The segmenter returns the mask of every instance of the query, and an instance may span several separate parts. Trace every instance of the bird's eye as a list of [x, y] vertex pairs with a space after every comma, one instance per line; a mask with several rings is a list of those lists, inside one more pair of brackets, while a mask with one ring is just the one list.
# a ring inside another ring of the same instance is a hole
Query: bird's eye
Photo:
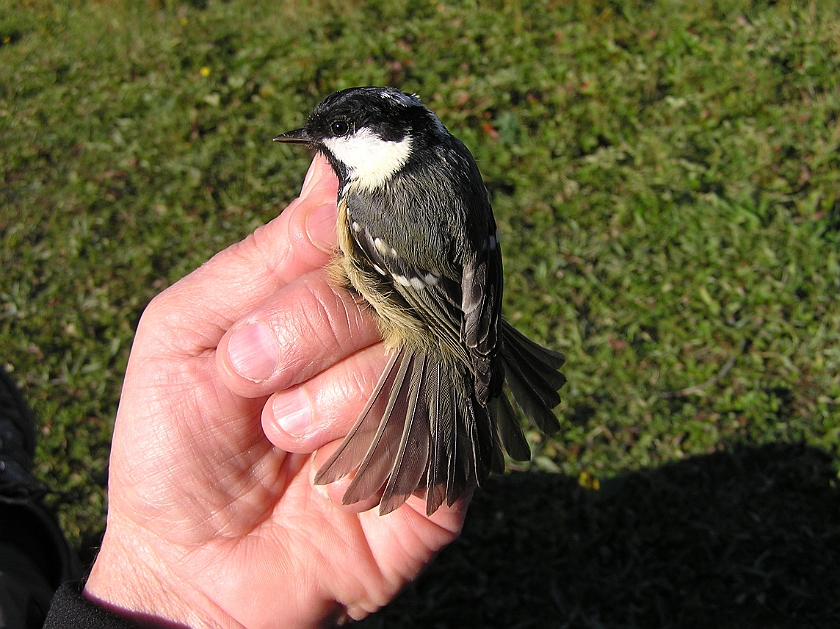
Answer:
[[347, 135], [349, 131], [349, 126], [346, 120], [337, 120], [332, 122], [330, 126], [330, 131], [334, 137], [339, 137]]

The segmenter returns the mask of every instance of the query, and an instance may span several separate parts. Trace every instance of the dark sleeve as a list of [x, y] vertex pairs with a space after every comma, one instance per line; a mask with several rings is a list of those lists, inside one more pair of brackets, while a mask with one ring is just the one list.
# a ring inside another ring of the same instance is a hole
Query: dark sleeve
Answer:
[[50, 609], [43, 629], [136, 629], [140, 626], [112, 613], [83, 597], [78, 583], [69, 582], [62, 585], [57, 591], [52, 600]]

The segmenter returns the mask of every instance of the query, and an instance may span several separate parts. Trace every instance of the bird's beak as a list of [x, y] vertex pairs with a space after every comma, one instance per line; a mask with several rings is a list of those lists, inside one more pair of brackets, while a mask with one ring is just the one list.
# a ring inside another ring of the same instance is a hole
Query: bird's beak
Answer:
[[297, 144], [311, 144], [312, 141], [311, 137], [305, 128], [300, 128], [283, 133], [273, 138], [273, 141], [277, 142]]

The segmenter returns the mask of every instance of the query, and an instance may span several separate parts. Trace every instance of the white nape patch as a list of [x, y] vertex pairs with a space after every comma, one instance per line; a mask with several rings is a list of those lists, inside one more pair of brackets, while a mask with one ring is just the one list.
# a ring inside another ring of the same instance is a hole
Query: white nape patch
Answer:
[[350, 136], [327, 138], [322, 142], [332, 155], [347, 167], [350, 186], [358, 186], [363, 189], [372, 190], [382, 185], [404, 166], [411, 153], [412, 142], [409, 136], [400, 141], [393, 142], [383, 140], [368, 128], [362, 128]]
[[380, 93], [380, 97], [384, 99], [393, 101], [405, 107], [416, 105], [419, 102], [419, 98], [416, 94], [408, 95], [402, 92], [394, 90], [385, 90]]

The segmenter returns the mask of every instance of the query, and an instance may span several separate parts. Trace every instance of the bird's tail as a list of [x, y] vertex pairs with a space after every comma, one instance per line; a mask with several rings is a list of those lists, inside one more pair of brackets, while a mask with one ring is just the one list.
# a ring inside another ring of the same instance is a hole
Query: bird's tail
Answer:
[[343, 497], [343, 504], [354, 504], [382, 490], [378, 511], [383, 515], [398, 507], [417, 489], [426, 488], [426, 513], [431, 514], [445, 501], [451, 505], [470, 491], [494, 469], [502, 471], [503, 462], [496, 435], [491, 426], [488, 410], [473, 402], [467, 383], [466, 374], [456, 367], [426, 353], [402, 348], [393, 354], [368, 403], [348, 435], [336, 451], [317, 472], [315, 482], [319, 484], [331, 483], [355, 471], [355, 475]]
[[[553, 434], [561, 427], [553, 410], [561, 401], [558, 391], [566, 382], [566, 377], [558, 371], [565, 363], [564, 355], [539, 345], [521, 333], [507, 322], [502, 321], [502, 347], [500, 355], [504, 366], [506, 383], [514, 399], [525, 415], [544, 433], [548, 435]], [[516, 456], [508, 449], [512, 457], [517, 460]]]
[[[450, 506], [484, 481], [491, 471], [501, 472], [505, 468], [501, 444], [515, 460], [530, 459], [530, 449], [521, 429], [518, 416], [504, 394], [491, 399], [487, 408], [476, 402], [472, 389], [472, 374], [464, 367], [447, 362], [427, 352], [401, 348], [392, 355], [368, 403], [342, 444], [316, 473], [316, 484], [331, 483], [355, 471], [355, 475], [343, 497], [343, 504], [354, 504], [383, 490], [378, 507], [381, 516], [401, 506], [415, 490], [426, 488], [426, 514], [431, 515], [445, 502]], [[561, 401], [556, 391], [566, 380], [557, 370], [565, 361], [562, 355], [542, 348], [504, 322], [501, 357], [510, 390], [523, 412], [544, 432], [553, 433], [559, 425], [551, 409]]]

